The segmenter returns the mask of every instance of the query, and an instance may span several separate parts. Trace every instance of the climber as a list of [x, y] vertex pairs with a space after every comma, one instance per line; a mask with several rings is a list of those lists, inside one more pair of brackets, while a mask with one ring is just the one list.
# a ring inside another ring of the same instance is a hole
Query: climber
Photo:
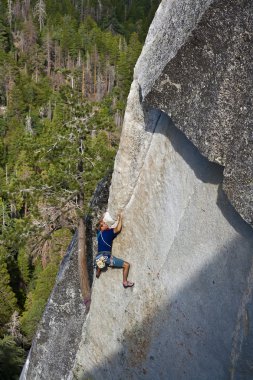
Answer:
[[127, 280], [130, 266], [128, 262], [124, 261], [121, 259], [111, 255], [113, 239], [119, 234], [122, 228], [122, 219], [121, 214], [118, 218], [118, 222], [116, 228], [111, 228], [105, 223], [103, 219], [100, 220], [97, 225], [98, 253], [96, 257], [96, 277], [99, 278], [102, 269], [107, 266], [118, 268], [123, 268], [123, 284], [124, 288], [126, 288], [134, 286], [134, 283]]

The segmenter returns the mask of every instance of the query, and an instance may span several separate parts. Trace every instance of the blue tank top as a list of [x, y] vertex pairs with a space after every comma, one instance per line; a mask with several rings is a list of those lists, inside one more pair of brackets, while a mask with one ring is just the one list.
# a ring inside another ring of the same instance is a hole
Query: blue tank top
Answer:
[[101, 231], [97, 231], [98, 250], [98, 252], [107, 251], [107, 252], [111, 252], [112, 248], [112, 244], [113, 240], [118, 234], [119, 233], [114, 233], [113, 229], [109, 229], [107, 230]]

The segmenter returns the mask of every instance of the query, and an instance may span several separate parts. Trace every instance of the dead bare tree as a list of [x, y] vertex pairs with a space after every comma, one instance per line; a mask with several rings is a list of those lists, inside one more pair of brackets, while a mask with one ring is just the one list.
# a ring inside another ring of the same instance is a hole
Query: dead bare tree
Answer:
[[47, 15], [46, 12], [46, 5], [44, 1], [45, 0], [38, 0], [34, 8], [34, 16], [38, 18], [39, 23], [40, 27], [40, 31], [42, 31], [42, 29], [44, 26], [45, 20]]
[[12, 29], [12, 25], [13, 13], [13, 2], [12, 0], [8, 0], [7, 3], [7, 15], [10, 28], [11, 29]]

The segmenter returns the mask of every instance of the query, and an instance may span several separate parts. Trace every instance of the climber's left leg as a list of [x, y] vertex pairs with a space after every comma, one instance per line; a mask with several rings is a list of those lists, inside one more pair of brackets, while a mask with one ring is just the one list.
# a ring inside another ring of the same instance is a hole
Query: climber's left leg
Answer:
[[127, 262], [121, 259], [114, 256], [111, 256], [111, 262], [110, 266], [113, 267], [119, 268], [123, 268], [123, 284], [124, 288], [131, 287], [135, 284], [134, 283], [127, 280], [129, 272], [130, 266], [131, 265]]
[[101, 273], [101, 269], [97, 267], [96, 270], [96, 278], [99, 278]]

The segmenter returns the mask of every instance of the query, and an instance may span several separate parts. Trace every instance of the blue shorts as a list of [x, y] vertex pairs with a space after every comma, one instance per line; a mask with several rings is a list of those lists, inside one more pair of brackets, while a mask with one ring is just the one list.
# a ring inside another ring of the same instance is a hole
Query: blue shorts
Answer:
[[107, 258], [105, 262], [107, 266], [118, 268], [123, 268], [124, 262], [125, 261], [112, 255], [111, 254], [110, 252], [99, 252], [97, 256], [95, 257], [97, 258], [102, 255]]

